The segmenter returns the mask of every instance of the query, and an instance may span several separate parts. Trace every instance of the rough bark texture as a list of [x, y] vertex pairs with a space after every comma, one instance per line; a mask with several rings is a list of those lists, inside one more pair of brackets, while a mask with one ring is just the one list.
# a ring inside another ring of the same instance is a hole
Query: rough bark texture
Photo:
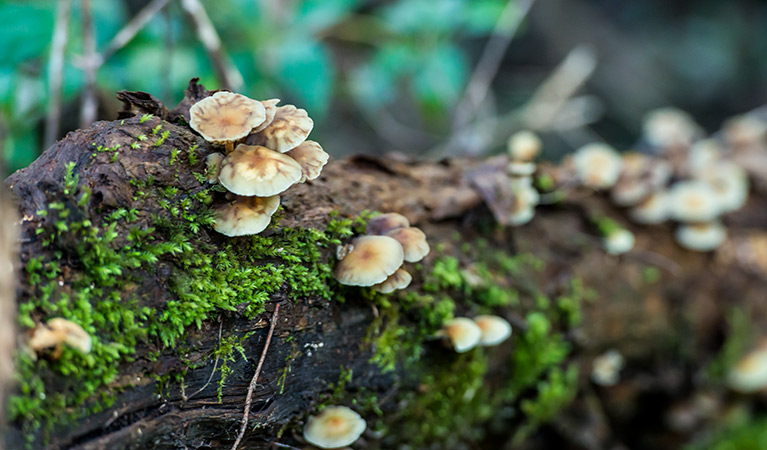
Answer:
[[[404, 157], [358, 158], [331, 162], [318, 180], [291, 188], [281, 197], [284, 212], [277, 225], [263, 233], [267, 237], [280, 235], [282, 228], [325, 230], [332, 211], [353, 218], [364, 210], [402, 213], [425, 231], [434, 251], [414, 273], [413, 291], [419, 291], [436, 260], [446, 255], [457, 256], [464, 275], [475, 266], [462, 248], [475, 246], [481, 237], [491, 248], [511, 255], [530, 253], [545, 263], [545, 269], [527, 281], [529, 290], [554, 298], [576, 277], [597, 295], [583, 305], [583, 323], [566, 331], [573, 350], [568, 359], [581, 367], [580, 392], [571, 407], [562, 411], [554, 426], [520, 444], [507, 438], [520, 419], [515, 417], [473, 439], [476, 448], [552, 448], [601, 448], [622, 442], [633, 448], [675, 448], [710, 423], [701, 419], [688, 428], [669, 430], [664, 420], [702, 390], [727, 406], [733, 397], [720, 385], [698, 382], [730, 334], [726, 319], [735, 306], [741, 309], [754, 327], [767, 325], [767, 195], [754, 192], [746, 208], [728, 218], [730, 241], [712, 254], [683, 251], [673, 242], [671, 226], [635, 227], [623, 219], [623, 213], [598, 194], [577, 191], [562, 203], [540, 207], [533, 222], [517, 229], [496, 227], [476, 185], [484, 166], [471, 160], [415, 161]], [[358, 290], [331, 285], [334, 296], [344, 294], [344, 303], [319, 297], [295, 297], [286, 285], [271, 294], [264, 313], [250, 321], [238, 311], [213, 311], [199, 328], [191, 325], [177, 348], [168, 348], [155, 341], [140, 341], [132, 358], [121, 363], [118, 376], [107, 386], [117, 396], [113, 405], [54, 428], [47, 437], [37, 431], [33, 447], [92, 449], [152, 448], [229, 448], [239, 428], [246, 390], [264, 343], [272, 304], [281, 303], [280, 317], [250, 413], [250, 425], [241, 448], [274, 448], [274, 442], [301, 447], [300, 422], [337, 380], [342, 367], [354, 371], [350, 390], [376, 393], [385, 422], [398, 414], [402, 393], [429, 390], [410, 375], [429, 366], [451, 368], [456, 356], [435, 342], [427, 342], [421, 359], [405, 370], [383, 371], [369, 359], [378, 350], [370, 338], [371, 324], [377, 323], [380, 305]], [[137, 210], [135, 221], [117, 222], [115, 247], [126, 245], [130, 228], [148, 228], [173, 214], [161, 203], [160, 187], [178, 188], [177, 202], [209, 188], [192, 174], [203, 171], [204, 155], [214, 150], [187, 128], [154, 117], [146, 120], [135, 117], [113, 122], [102, 122], [68, 135], [27, 168], [14, 174], [5, 182], [16, 195], [22, 220], [21, 264], [61, 249], [46, 247], [36, 229], [54, 230], [58, 216], [37, 214], [56, 202], [104, 227], [108, 215], [121, 208]], [[157, 263], [136, 268], [120, 299], [136, 298], [159, 311], [176, 295], [169, 281], [180, 266], [173, 256], [164, 255]], [[606, 256], [589, 220], [606, 215], [626, 224], [638, 237], [635, 250], [621, 257]], [[205, 387], [214, 367], [214, 352], [219, 345], [219, 326], [223, 336], [244, 336], [245, 360], [238, 356], [229, 365], [233, 372], [223, 386], [222, 403], [217, 400], [218, 372], [208, 386], [185, 402], [184, 397]], [[610, 348], [618, 348], [629, 361], [620, 384], [612, 388], [595, 387], [587, 380], [593, 357]], [[502, 383], [509, 370], [505, 360], [517, 345], [513, 339], [493, 355], [485, 374], [489, 385]], [[65, 232], [57, 241], [64, 251], [59, 278], [62, 293], [82, 273], [82, 262], [68, 255]], [[72, 173], [93, 193], [83, 207], [64, 192], [68, 162], [74, 162]], [[200, 252], [214, 253], [230, 240], [205, 227], [196, 234], [192, 245]], [[516, 324], [515, 335], [526, 329], [525, 313], [532, 308], [522, 294], [523, 302], [493, 309]], [[18, 419], [5, 435], [8, 448], [23, 448], [24, 437]], [[20, 304], [40, 295], [26, 274], [21, 281]], [[136, 111], [167, 115], [148, 97], [131, 103]], [[182, 383], [170, 381], [159, 395], [156, 378], [188, 369]], [[386, 439], [368, 431], [359, 447], [387, 448]], [[155, 184], [137, 201], [137, 181], [152, 176]], [[321, 262], [333, 265], [335, 247], [321, 247]], [[455, 315], [473, 315], [479, 307], [458, 302]], [[58, 374], [49, 381], [64, 388], [75, 381]], [[43, 322], [52, 312], [33, 310], [30, 317]], [[647, 268], [660, 268], [658, 280], [647, 281]], [[223, 193], [215, 193], [214, 203], [223, 201]], [[456, 442], [454, 448], [469, 448], [466, 442]], [[168, 137], [155, 146], [165, 130]], [[187, 158], [190, 147], [196, 158]]]

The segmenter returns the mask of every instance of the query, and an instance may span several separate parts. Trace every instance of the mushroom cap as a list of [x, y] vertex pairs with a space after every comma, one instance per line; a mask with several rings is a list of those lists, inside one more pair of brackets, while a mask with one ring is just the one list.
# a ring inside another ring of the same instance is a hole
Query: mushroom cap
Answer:
[[389, 236], [361, 236], [352, 241], [352, 249], [336, 266], [334, 272], [334, 278], [342, 284], [356, 286], [371, 286], [383, 282], [399, 268], [404, 263], [404, 251], [399, 242]]
[[410, 227], [410, 223], [406, 217], [400, 214], [391, 212], [391, 213], [380, 214], [370, 219], [367, 224], [366, 233], [374, 235], [383, 235], [393, 230], [401, 228], [406, 228]]
[[463, 353], [477, 346], [481, 340], [482, 332], [479, 326], [471, 319], [463, 317], [459, 317], [449, 320], [444, 324], [442, 329], [457, 353]]
[[271, 221], [271, 217], [278, 208], [280, 204], [280, 199], [277, 195], [269, 197], [237, 197], [234, 201], [221, 206], [216, 209], [217, 218], [214, 227], [216, 231], [229, 237], [258, 234], [268, 227]]
[[230, 141], [234, 141], [243, 138], [249, 134], [253, 128], [263, 123], [266, 117], [264, 105], [260, 102], [236, 93], [222, 91], [201, 100], [190, 107], [190, 126], [206, 140], [213, 143], [220, 144]]
[[265, 119], [262, 124], [252, 129], [249, 133], [256, 133], [261, 131], [270, 125], [273, 121], [275, 117], [277, 110], [277, 105], [280, 101], [280, 99], [270, 99], [261, 101], [261, 102], [265, 109]]
[[625, 360], [621, 353], [614, 349], [611, 349], [601, 355], [597, 356], [593, 361], [591, 376], [592, 381], [596, 384], [603, 386], [613, 386], [618, 382], [620, 370], [625, 366]]
[[718, 162], [722, 157], [722, 150], [720, 144], [715, 139], [706, 139], [695, 142], [691, 147], [687, 156], [687, 164], [690, 171], [694, 174], [707, 167]]
[[301, 179], [302, 171], [300, 164], [288, 156], [261, 146], [251, 146], [241, 144], [222, 161], [219, 180], [224, 187], [236, 195], [267, 197], [282, 193]]
[[412, 227], [400, 228], [390, 231], [385, 235], [395, 239], [404, 248], [404, 260], [408, 262], [417, 262], [422, 260], [430, 251], [430, 247], [426, 239], [425, 233], [418, 228]]
[[708, 222], [718, 216], [722, 211], [716, 193], [711, 185], [703, 181], [695, 180], [688, 180], [675, 183], [671, 188], [670, 192], [669, 203], [670, 212], [674, 219], [683, 222]]
[[66, 319], [60, 318], [51, 318], [46, 324], [48, 328], [61, 337], [61, 341], [76, 349], [77, 349], [84, 353], [89, 353], [92, 346], [92, 340], [90, 335], [79, 325]]
[[303, 436], [306, 441], [315, 446], [325, 449], [334, 449], [352, 444], [359, 438], [366, 428], [366, 422], [360, 415], [348, 407], [342, 406], [327, 406], [317, 415], [309, 418], [304, 428]]
[[767, 123], [761, 118], [754, 114], [744, 114], [746, 115], [737, 116], [730, 119], [724, 124], [723, 128], [725, 139], [729, 145], [738, 149], [748, 147], [764, 145], [764, 139], [767, 134]]
[[726, 238], [726, 228], [720, 223], [715, 221], [707, 223], [684, 224], [679, 226], [675, 232], [675, 240], [681, 246], [689, 250], [705, 252], [714, 250], [722, 244]]
[[535, 214], [535, 208], [531, 206], [530, 207], [516, 208], [509, 214], [508, 223], [512, 226], [520, 226], [528, 223], [534, 218]]
[[481, 337], [478, 345], [483, 346], [492, 346], [497, 345], [509, 338], [512, 333], [512, 328], [508, 321], [499, 316], [493, 315], [480, 315], [473, 318], [474, 322], [478, 325], [481, 331]]
[[274, 119], [269, 126], [256, 133], [251, 133], [246, 140], [249, 145], [261, 145], [282, 153], [286, 152], [297, 146], [307, 138], [313, 128], [314, 122], [308, 115], [307, 110], [297, 108], [293, 105], [286, 105], [277, 108]]
[[744, 206], [747, 200], [750, 188], [749, 183], [748, 176], [745, 170], [736, 164], [728, 161], [721, 161], [715, 164], [710, 165], [700, 170], [697, 175], [697, 178], [706, 182], [713, 188], [721, 209], [724, 212], [729, 212], [737, 210]]
[[381, 293], [387, 294], [398, 290], [407, 288], [410, 284], [412, 280], [412, 277], [405, 269], [399, 268], [383, 282], [373, 285], [373, 289]]
[[513, 161], [524, 162], [532, 161], [540, 152], [542, 147], [542, 143], [539, 137], [534, 133], [528, 130], [524, 130], [516, 133], [510, 137], [507, 144], [507, 148], [509, 156]]
[[534, 208], [540, 202], [540, 195], [536, 189], [531, 185], [520, 185], [513, 192], [515, 196], [514, 202], [513, 211], [519, 211], [530, 208]]
[[767, 389], [767, 346], [763, 345], [762, 346], [750, 352], [740, 359], [733, 368], [729, 371], [727, 378], [727, 385], [732, 389], [738, 392], [745, 393], [753, 393]]
[[573, 156], [573, 162], [576, 174], [584, 185], [597, 189], [603, 189], [608, 188], [615, 184], [620, 175], [623, 163], [621, 156], [614, 148], [605, 144], [597, 143], [592, 143], [584, 146], [578, 149]]
[[299, 182], [302, 183], [308, 180], [314, 180], [319, 176], [323, 168], [327, 163], [329, 158], [329, 154], [325, 152], [319, 144], [315, 141], [307, 140], [284, 154], [298, 162], [302, 169], [302, 176]]
[[636, 179], [619, 179], [610, 191], [610, 197], [616, 205], [623, 207], [633, 206], [638, 204], [652, 192], [652, 188], [647, 182]]
[[218, 180], [221, 169], [221, 163], [225, 157], [225, 155], [221, 153], [215, 152], [217, 153], [212, 153], [206, 156], [205, 160], [206, 164], [206, 175], [207, 181], [213, 184], [218, 183]]
[[665, 148], [691, 145], [697, 136], [701, 134], [701, 129], [688, 113], [675, 108], [668, 107], [658, 109], [651, 111], [645, 116], [643, 124], [643, 133], [647, 141], [652, 145], [656, 147]]
[[641, 224], [659, 224], [665, 222], [669, 217], [669, 197], [667, 192], [663, 191], [653, 193], [636, 206], [630, 209], [628, 213], [630, 218], [635, 222]]
[[530, 176], [534, 174], [537, 167], [535, 163], [529, 162], [511, 161], [507, 166], [507, 170], [510, 176]]
[[603, 240], [603, 244], [606, 252], [613, 255], [617, 255], [625, 253], [629, 251], [634, 247], [635, 241], [635, 237], [633, 233], [626, 229], [621, 228], [611, 231]]

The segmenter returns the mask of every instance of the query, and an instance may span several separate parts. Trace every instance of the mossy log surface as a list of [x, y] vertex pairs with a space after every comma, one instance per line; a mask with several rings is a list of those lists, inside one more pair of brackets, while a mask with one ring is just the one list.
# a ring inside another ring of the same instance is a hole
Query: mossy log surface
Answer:
[[[703, 420], [681, 430], [668, 430], [664, 418], [702, 390], [728, 405], [732, 396], [717, 381], [701, 381], [733, 334], [727, 320], [736, 308], [754, 329], [767, 326], [767, 194], [753, 192], [747, 207], [727, 218], [730, 241], [714, 253], [692, 253], [675, 245], [671, 226], [634, 227], [603, 195], [576, 191], [557, 204], [539, 207], [532, 223], [518, 228], [498, 227], [471, 179], [481, 162], [456, 159], [432, 162], [393, 156], [384, 158], [362, 157], [330, 162], [319, 179], [293, 187], [282, 196], [282, 213], [262, 236], [267, 240], [283, 237], [285, 230], [326, 230], [332, 218], [355, 218], [365, 211], [400, 212], [425, 231], [433, 251], [414, 271], [414, 281], [408, 291], [420, 293], [438, 261], [455, 257], [463, 282], [470, 279], [485, 252], [535, 256], [543, 267], [518, 285], [520, 299], [489, 306], [455, 299], [455, 316], [491, 312], [508, 317], [515, 327], [515, 336], [499, 348], [484, 350], [482, 378], [488, 386], [501, 386], [510, 375], [509, 355], [515, 353], [537, 300], [532, 292], [549, 299], [564, 298], [574, 279], [594, 293], [574, 307], [555, 302], [559, 310], [582, 316], [562, 333], [569, 346], [567, 360], [580, 369], [578, 394], [570, 405], [558, 412], [558, 419], [521, 443], [509, 437], [522, 420], [518, 415], [484, 420], [481, 434], [464, 433], [451, 448], [601, 448], [622, 442], [633, 448], [676, 448], [707, 425]], [[243, 298], [231, 309], [214, 307], [193, 319], [168, 343], [159, 338], [172, 319], [145, 318], [148, 330], [129, 347], [132, 353], [111, 360], [117, 371], [75, 410], [92, 406], [106, 389], [113, 399], [46, 429], [46, 415], [35, 427], [24, 427], [24, 417], [16, 417], [5, 437], [7, 448], [21, 448], [32, 438], [31, 448], [123, 449], [229, 449], [239, 429], [247, 387], [263, 347], [274, 304], [281, 303], [280, 317], [255, 394], [242, 449], [276, 448], [273, 443], [301, 447], [301, 421], [321, 403], [343, 399], [347, 404], [362, 391], [377, 404], [359, 402], [357, 409], [380, 410], [379, 415], [366, 415], [369, 425], [380, 420], [394, 437], [405, 396], [429, 391], [431, 385], [415, 376], [431, 369], [458, 370], [469, 355], [456, 356], [437, 341], [425, 340], [418, 356], [387, 371], [370, 359], [397, 342], [376, 340], [392, 319], [384, 310], [402, 297], [384, 298], [367, 290], [337, 286], [327, 275], [335, 260], [335, 243], [318, 243], [319, 257], [313, 264], [325, 272], [325, 289], [304, 292], [286, 282], [272, 290], [264, 303]], [[74, 229], [59, 224], [88, 220], [88, 226], [115, 232], [108, 246], [118, 249], [132, 246], [131, 230], [150, 230], [141, 240], [169, 241], [173, 224], [186, 226], [200, 219], [190, 212], [224, 201], [224, 196], [193, 174], [204, 172], [204, 156], [215, 149], [187, 128], [153, 117], [136, 116], [73, 132], [5, 182], [19, 201], [22, 235], [19, 304], [38, 302], [26, 311], [26, 319], [34, 323], [70, 311], [58, 299], [77, 297], [72, 291], [89, 271]], [[94, 306], [116, 288], [119, 302], [147, 307], [153, 316], [165, 312], [167, 304], [191, 289], [179, 288], [179, 273], [187, 269], [179, 254], [217, 254], [230, 246], [247, 247], [252, 238], [226, 238], [204, 224], [189, 233], [191, 251], [169, 252], [103, 276], [127, 279], [94, 292], [86, 301]], [[590, 219], [597, 216], [612, 217], [637, 235], [636, 250], [620, 257], [606, 255]], [[619, 349], [629, 362], [618, 385], [609, 389], [589, 383], [592, 358], [610, 348]], [[72, 392], [81, 381], [76, 374], [67, 376], [50, 360], [41, 376], [51, 391]], [[223, 337], [241, 338], [244, 359], [234, 352], [225, 384], [219, 384], [222, 362], [215, 359]], [[370, 430], [357, 445], [362, 448], [387, 448], [407, 441]], [[58, 261], [52, 276], [32, 277], [31, 261]], [[59, 286], [42, 303], [40, 290], [48, 279]], [[247, 261], [254, 266], [279, 262], [279, 256]], [[420, 326], [417, 318], [406, 316], [398, 326]], [[78, 363], [80, 356], [66, 351], [62, 357]], [[94, 321], [95, 336], [108, 326]], [[130, 219], [114, 217], [121, 210], [129, 211]], [[353, 372], [348, 384], [338, 378]], [[504, 405], [513, 411], [518, 399]], [[100, 336], [105, 343], [116, 336]], [[257, 310], [247, 312], [249, 301]]]

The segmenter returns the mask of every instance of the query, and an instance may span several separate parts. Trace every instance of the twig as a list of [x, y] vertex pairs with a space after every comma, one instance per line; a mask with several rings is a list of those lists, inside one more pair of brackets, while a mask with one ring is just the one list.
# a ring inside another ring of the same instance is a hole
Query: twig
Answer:
[[81, 21], [84, 51], [85, 52], [83, 69], [85, 77], [85, 85], [83, 93], [80, 114], [80, 127], [85, 128], [95, 121], [97, 113], [97, 103], [95, 90], [96, 76], [99, 66], [97, 62], [96, 44], [93, 34], [93, 24], [90, 0], [81, 0], [80, 3], [82, 16]]
[[272, 315], [271, 322], [264, 348], [262, 351], [256, 370], [252, 378], [248, 388], [242, 422], [238, 435], [232, 447], [232, 450], [236, 450], [243, 437], [247, 427], [249, 413], [252, 401], [252, 397], [257, 383], [257, 380], [265, 360], [266, 354], [269, 347], [274, 330], [277, 321], [280, 305], [279, 303], [275, 305], [276, 306]]
[[242, 75], [223, 50], [219, 36], [204, 8], [199, 0], [181, 0], [181, 5], [194, 26], [198, 38], [205, 48], [208, 55], [215, 68], [221, 87], [225, 89], [238, 90], [245, 84]]
[[[217, 351], [215, 361], [214, 366], [208, 379], [204, 385], [199, 389], [187, 397], [183, 395], [183, 401], [186, 402], [196, 395], [203, 391], [211, 382], [217, 368], [220, 358], [220, 351]], [[222, 335], [222, 328], [223, 322], [220, 318], [219, 324], [218, 339], [218, 349], [220, 350]]]
[[535, 0], [523, 0], [519, 1], [509, 1], [500, 16], [475, 68], [463, 96], [456, 109], [456, 113], [453, 122], [453, 128], [458, 132], [467, 125], [479, 105], [486, 96], [491, 82], [499, 69], [503, 56], [514, 37], [521, 23], [528, 13]]
[[117, 51], [129, 43], [148, 22], [162, 9], [166, 6], [169, 0], [153, 0], [142, 9], [119, 31], [105, 47], [103, 51], [98, 56], [97, 60], [99, 65], [103, 65], [106, 60]]
[[63, 75], [64, 53], [66, 47], [68, 26], [71, 6], [71, 0], [60, 0], [57, 5], [56, 18], [53, 34], [51, 50], [49, 60], [49, 80], [48, 91], [49, 101], [45, 132], [44, 144], [44, 148], [50, 147], [57, 139], [59, 132], [59, 124], [61, 112], [61, 88]]

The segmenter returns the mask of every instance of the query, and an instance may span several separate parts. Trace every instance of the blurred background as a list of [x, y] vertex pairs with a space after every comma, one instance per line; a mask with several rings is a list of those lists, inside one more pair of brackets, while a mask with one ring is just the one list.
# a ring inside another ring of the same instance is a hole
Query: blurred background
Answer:
[[643, 117], [652, 108], [672, 105], [690, 112], [707, 131], [715, 131], [726, 118], [767, 104], [767, 2], [700, 0], [621, 2], [606, 0], [295, 0], [1, 0], [0, 7], [0, 147], [5, 173], [27, 166], [41, 151], [68, 132], [95, 120], [113, 120], [121, 106], [113, 94], [120, 89], [150, 92], [171, 107], [181, 99], [189, 79], [197, 76], [208, 89], [227, 88], [261, 99], [277, 97], [307, 109], [316, 122], [314, 135], [333, 156], [394, 151], [427, 156], [479, 155], [500, 151], [510, 133], [521, 128], [537, 129], [546, 143], [544, 156], [553, 159], [593, 139], [603, 139], [624, 150], [637, 142]]

